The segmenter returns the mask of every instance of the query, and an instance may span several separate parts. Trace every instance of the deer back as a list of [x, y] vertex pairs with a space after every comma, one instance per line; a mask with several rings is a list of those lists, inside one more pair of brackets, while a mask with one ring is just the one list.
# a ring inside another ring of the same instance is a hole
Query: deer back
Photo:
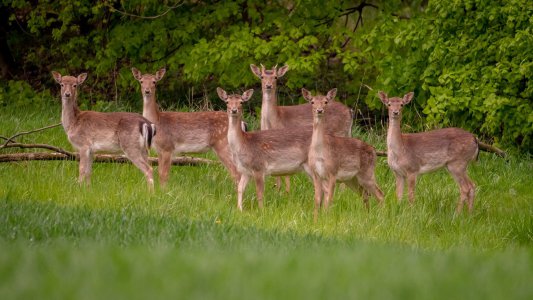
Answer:
[[158, 132], [154, 139], [154, 145], [156, 149], [177, 152], [204, 152], [209, 150], [214, 144], [222, 142], [226, 139], [228, 124], [227, 116], [225, 112], [212, 111], [214, 112], [160, 112], [159, 117]]
[[81, 111], [73, 125], [69, 127], [67, 134], [69, 141], [77, 148], [89, 147], [94, 151], [107, 151], [111, 152], [118, 151], [125, 146], [130, 145], [138, 145], [143, 143], [142, 132], [142, 128], [143, 124], [152, 124], [139, 114], [122, 112], [106, 113], [91, 111]]
[[460, 128], [446, 128], [426, 132], [407, 134], [402, 134], [402, 139], [405, 149], [403, 155], [393, 156], [398, 160], [394, 163], [413, 171], [417, 170], [422, 173], [435, 170], [453, 161], [470, 161], [476, 158], [478, 151], [477, 141], [474, 135]]
[[296, 129], [269, 130], [250, 132], [244, 132], [244, 143], [236, 151], [236, 160], [246, 169], [262, 172], [275, 175], [291, 174], [301, 170], [304, 163], [306, 164], [309, 145], [311, 140], [311, 128], [304, 129], [300, 128]]
[[[352, 118], [352, 114], [349, 108], [340, 102], [332, 101], [328, 106], [325, 117], [329, 120], [325, 128], [327, 133], [336, 136], [351, 136]], [[279, 126], [273, 124], [275, 129], [305, 127], [307, 126], [312, 127], [313, 121], [312, 107], [310, 103], [291, 106], [278, 106], [277, 109], [280, 119]]]

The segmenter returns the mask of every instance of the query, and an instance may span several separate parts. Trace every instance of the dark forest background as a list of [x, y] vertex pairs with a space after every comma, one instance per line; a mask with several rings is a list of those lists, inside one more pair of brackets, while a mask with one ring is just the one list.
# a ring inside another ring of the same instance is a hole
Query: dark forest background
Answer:
[[299, 90], [303, 87], [324, 93], [337, 86], [339, 100], [356, 109], [356, 119], [362, 125], [374, 125], [385, 120], [386, 111], [377, 97], [378, 90], [386, 91], [391, 96], [401, 96], [410, 91], [415, 91], [415, 100], [408, 110], [406, 120], [414, 130], [451, 126], [460, 126], [495, 144], [513, 146], [524, 152], [533, 152], [533, 86], [530, 81], [533, 74], [533, 6], [530, 0], [493, 1], [489, 0], [428, 0], [280, 1], [156, 1], [152, 0], [108, 1], [67, 0], [51, 1], [0, 0], [0, 106], [38, 107], [57, 97], [57, 88], [50, 74], [53, 69], [66, 74], [90, 73], [80, 96], [83, 107], [105, 110], [109, 103], [138, 110], [142, 106], [138, 85], [130, 72], [132, 65], [144, 72], [153, 73], [162, 66], [168, 68], [165, 77], [159, 84], [158, 98], [163, 107], [198, 109], [222, 108], [214, 93], [217, 86], [236, 92], [251, 88], [256, 89], [251, 111], [260, 109], [260, 83], [250, 70], [249, 65], [262, 63], [267, 67], [289, 65], [290, 69], [279, 84], [279, 100], [284, 104], [302, 103]]

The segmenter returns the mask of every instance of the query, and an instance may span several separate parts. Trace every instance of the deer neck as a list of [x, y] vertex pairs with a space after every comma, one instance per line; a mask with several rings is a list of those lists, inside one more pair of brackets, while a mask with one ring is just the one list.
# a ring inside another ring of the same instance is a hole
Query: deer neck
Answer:
[[67, 133], [71, 127], [75, 124], [77, 119], [80, 112], [80, 111], [77, 105], [77, 99], [76, 97], [72, 98], [74, 99], [62, 98], [62, 110], [61, 121], [64, 128]]
[[156, 100], [155, 93], [148, 95], [147, 95], [143, 93], [143, 116], [151, 122], [157, 124], [159, 123], [159, 109]]
[[313, 121], [313, 129], [311, 142], [311, 146], [310, 146], [312, 150], [313, 151], [318, 154], [322, 153], [324, 148], [325, 131], [324, 124], [323, 120], [324, 116], [320, 117], [314, 116]]
[[276, 90], [272, 89], [268, 90], [264, 89], [262, 94], [261, 119], [261, 130], [267, 129], [271, 129], [271, 124], [277, 124], [279, 118], [277, 110], [276, 111], [277, 105], [277, 101]]
[[241, 125], [242, 121], [242, 116], [239, 114], [235, 115], [229, 115], [228, 133], [227, 134], [229, 147], [234, 151], [236, 151], [240, 149], [244, 142], [244, 136]]
[[402, 139], [401, 126], [401, 120], [400, 118], [394, 119], [396, 118], [389, 118], [389, 124], [387, 134], [387, 143], [388, 151], [391, 151], [395, 153], [400, 153], [404, 152], [404, 144]]

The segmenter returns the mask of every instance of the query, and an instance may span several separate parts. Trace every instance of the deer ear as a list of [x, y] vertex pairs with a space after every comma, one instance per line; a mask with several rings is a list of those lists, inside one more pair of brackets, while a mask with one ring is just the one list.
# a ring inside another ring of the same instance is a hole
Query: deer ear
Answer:
[[59, 72], [53, 71], [52, 72], [53, 77], [57, 83], [61, 84], [62, 78], [62, 76]]
[[409, 103], [412, 99], [414, 95], [414, 92], [410, 92], [408, 93], [403, 97], [402, 102], [404, 105]]
[[83, 73], [79, 75], [78, 74], [77, 80], [78, 84], [81, 84], [85, 81], [87, 77], [87, 73]]
[[254, 90], [252, 89], [250, 89], [246, 91], [242, 94], [241, 98], [243, 102], [245, 102], [249, 100], [253, 94]]
[[226, 91], [219, 87], [217, 87], [217, 93], [220, 99], [226, 102], [227, 102], [227, 98], [228, 98]]
[[388, 104], [388, 97], [386, 93], [382, 91], [380, 91], [379, 90], [378, 95], [382, 102], [386, 105]]
[[327, 96], [328, 100], [333, 101], [335, 98], [337, 91], [337, 89], [335, 88], [331, 89], [327, 94]]
[[277, 70], [277, 74], [278, 78], [284, 76], [287, 71], [288, 71], [289, 67], [290, 66], [286, 65], [282, 67]]
[[161, 69], [157, 71], [155, 75], [155, 79], [156, 81], [160, 81], [164, 76], [166, 72], [166, 69], [165, 68], [161, 68]]
[[312, 97], [311, 92], [304, 88], [302, 88], [302, 95], [304, 98], [306, 100], [310, 102], [312, 99]]
[[132, 67], [132, 73], [135, 79], [137, 80], [141, 80], [142, 75], [140, 71], [134, 67]]
[[257, 77], [261, 78], [262, 74], [260, 68], [253, 64], [250, 64], [250, 68], [251, 70]]

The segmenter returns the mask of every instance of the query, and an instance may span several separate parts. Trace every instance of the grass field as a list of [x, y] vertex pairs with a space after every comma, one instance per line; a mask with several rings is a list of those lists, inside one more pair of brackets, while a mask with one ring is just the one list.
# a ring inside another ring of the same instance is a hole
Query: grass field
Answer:
[[[377, 180], [386, 195], [386, 205], [380, 208], [372, 198], [370, 211], [364, 210], [361, 198], [342, 186], [337, 189], [333, 206], [313, 223], [313, 194], [311, 182], [304, 175], [292, 176], [292, 190], [289, 194], [279, 193], [273, 188], [274, 179], [268, 179], [264, 210], [258, 210], [253, 184], [249, 185], [245, 198], [245, 212], [236, 211], [236, 194], [227, 172], [220, 166], [173, 167], [167, 189], [148, 193], [141, 172], [131, 165], [94, 164], [91, 188], [77, 185], [77, 162], [25, 162], [0, 164], [0, 299], [7, 299], [296, 299], [345, 299], [349, 298], [408, 299], [533, 299], [533, 160], [514, 154], [507, 161], [483, 152], [478, 162], [470, 167], [469, 172], [478, 187], [474, 214], [454, 215], [459, 192], [449, 174], [442, 171], [419, 177], [416, 204], [411, 208], [406, 202], [397, 203], [394, 196], [394, 177], [382, 157], [377, 167]], [[0, 135], [5, 136], [59, 122], [59, 103], [53, 103], [48, 107], [33, 111], [3, 108], [0, 120]], [[20, 142], [43, 142], [71, 149], [61, 127], [22, 137]], [[364, 134], [362, 138], [384, 150], [384, 135]]]

